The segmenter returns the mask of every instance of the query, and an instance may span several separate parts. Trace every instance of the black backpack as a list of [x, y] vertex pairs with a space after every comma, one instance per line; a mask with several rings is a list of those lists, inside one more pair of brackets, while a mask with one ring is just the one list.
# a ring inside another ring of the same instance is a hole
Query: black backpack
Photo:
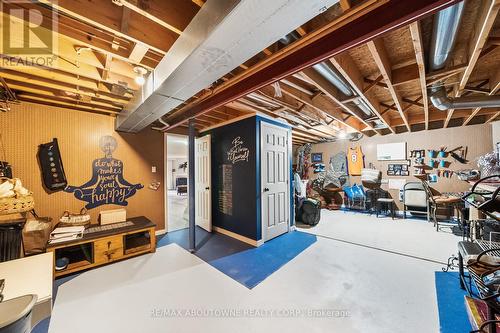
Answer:
[[320, 201], [312, 199], [304, 200], [300, 209], [299, 217], [301, 222], [308, 225], [314, 226], [318, 224], [320, 220], [321, 214], [321, 205]]

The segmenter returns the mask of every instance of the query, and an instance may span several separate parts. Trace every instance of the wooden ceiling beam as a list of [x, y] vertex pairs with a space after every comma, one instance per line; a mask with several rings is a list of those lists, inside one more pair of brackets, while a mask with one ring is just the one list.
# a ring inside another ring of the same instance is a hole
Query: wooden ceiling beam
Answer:
[[409, 25], [411, 35], [416, 58], [419, 74], [419, 82], [422, 94], [422, 98], [423, 108], [425, 120], [425, 129], [427, 130], [429, 127], [429, 101], [427, 93], [426, 74], [425, 63], [425, 59], [420, 22], [417, 21]]
[[204, 5], [205, 1], [206, 0], [193, 0], [191, 1], [197, 5], [197, 6], [202, 7]]
[[346, 120], [343, 114], [336, 106], [332, 104], [333, 102], [329, 100], [324, 96], [318, 95], [314, 98], [292, 87], [282, 87], [282, 92], [292, 97], [314, 109], [326, 113], [340, 123], [352, 129], [357, 132], [362, 132], [363, 128], [362, 123], [356, 119], [352, 118]]
[[500, 8], [500, 0], [485, 0], [481, 9], [481, 13], [479, 18], [474, 26], [475, 27], [473, 37], [471, 40], [469, 52], [469, 62], [461, 78], [459, 85], [459, 93], [460, 95], [467, 84], [471, 74], [476, 66], [477, 62], [487, 40]]
[[117, 95], [111, 93], [107, 90], [105, 91], [100, 88], [92, 89], [82, 86], [77, 86], [73, 84], [55, 80], [41, 76], [16, 71], [4, 68], [0, 72], [0, 76], [6, 79], [10, 79], [25, 83], [54, 89], [93, 96], [108, 100], [115, 103], [122, 104], [127, 103], [130, 99], [130, 97]]
[[343, 109], [349, 114], [353, 115], [355, 118], [350, 118], [345, 121], [343, 117], [337, 116], [336, 119], [341, 122], [357, 131], [361, 133], [366, 127], [371, 130], [375, 129], [367, 122], [349, 106], [345, 103], [342, 103], [341, 98], [336, 88], [328, 81], [316, 71], [312, 68], [309, 68], [302, 71], [303, 75], [310, 79], [319, 89], [335, 103]]
[[304, 116], [316, 122], [321, 124], [330, 126], [331, 119], [336, 120], [332, 116], [325, 112], [314, 108], [305, 108], [308, 106], [294, 96], [290, 94], [284, 94], [281, 98], [276, 97], [272, 97], [271, 91], [267, 86], [258, 91], [262, 96], [272, 102], [276, 103], [281, 106], [285, 108], [299, 117]]
[[[498, 69], [495, 71], [490, 79], [490, 91], [487, 95], [491, 96], [495, 95], [500, 89], [500, 68], [496, 68]], [[478, 107], [473, 110], [469, 117], [467, 117], [463, 124], [463, 126], [467, 125], [479, 112], [482, 108]]]
[[[19, 93], [30, 93], [42, 95], [48, 98], [66, 97], [74, 101], [78, 99], [78, 94], [74, 93], [70, 93], [64, 94], [60, 89], [54, 89], [49, 87], [36, 85], [20, 81], [13, 80], [7, 79], [9, 80], [5, 80], [9, 87]], [[123, 109], [124, 105], [116, 103], [100, 98], [81, 94], [79, 99], [83, 99], [91, 101], [95, 105], [99, 107], [109, 107], [115, 110], [120, 111]]]
[[394, 0], [381, 1], [375, 0], [368, 0], [348, 11], [343, 15], [286, 47], [281, 51], [273, 54], [257, 65], [217, 87], [210, 93], [205, 93], [200, 100], [181, 109], [170, 117], [169, 120], [173, 127], [178, 126], [199, 114], [204, 113], [230, 102], [281, 79], [357, 45], [361, 44], [385, 32], [395, 30], [458, 2], [460, 0], [422, 0], [416, 1]]
[[119, 3], [133, 11], [143, 16], [169, 30], [179, 35], [180, 35], [190, 21], [198, 11], [196, 5], [187, 1], [176, 2], [172, 3], [168, 1], [148, 1], [147, 5], [142, 8], [131, 1], [123, 0], [119, 0]]
[[96, 113], [110, 115], [116, 115], [116, 112], [109, 111], [94, 107], [89, 107], [81, 106], [76, 103], [69, 103], [55, 102], [49, 99], [38, 98], [32, 97], [23, 96], [18, 98], [22, 102], [26, 102], [34, 104], [38, 104], [69, 109], [79, 111], [91, 112]]
[[351, 7], [351, 1], [349, 0], [340, 0], [340, 6], [344, 12], [345, 11], [346, 11], [350, 9]]
[[[113, 57], [129, 63], [132, 62], [128, 57], [135, 42], [124, 39], [111, 33], [93, 26], [61, 13], [57, 13], [57, 21], [53, 22], [54, 14], [51, 7], [26, 2], [16, 3], [2, 3], [2, 10], [6, 16], [12, 13], [11, 9], [38, 10], [43, 17], [42, 27], [50, 30], [58, 39], [59, 44], [54, 52], [60, 52], [62, 46], [63, 48], [69, 39], [73, 45], [77, 45], [91, 48], [102, 53], [111, 53]], [[155, 68], [160, 59], [153, 60], [149, 57], [144, 57], [140, 64], [134, 65], [141, 65], [149, 69]], [[57, 24], [57, 32], [52, 29], [53, 24]], [[162, 57], [166, 52], [161, 52]]]
[[[346, 52], [330, 58], [330, 61], [333, 65], [348, 82], [355, 91], [357, 95], [363, 99], [373, 112], [387, 127], [393, 133], [395, 133], [395, 129], [391, 127], [391, 123], [389, 117], [382, 115], [380, 108], [380, 102], [376, 98], [369, 90], [365, 91], [363, 90], [364, 82], [363, 77], [357, 66]], [[380, 130], [377, 130], [372, 127], [376, 133], [381, 134]]]
[[29, 98], [38, 99], [55, 102], [59, 102], [65, 105], [77, 105], [82, 107], [86, 107], [92, 110], [100, 110], [109, 112], [111, 114], [119, 114], [122, 109], [110, 106], [105, 106], [101, 104], [98, 104], [93, 101], [87, 102], [73, 98], [64, 97], [56, 96], [51, 96], [46, 94], [33, 92], [26, 92], [22, 91], [17, 93], [18, 98], [25, 98], [23, 97]]
[[[122, 11], [111, 1], [88, 0], [84, 2], [77, 0], [40, 0], [40, 2], [51, 7], [61, 13], [68, 16], [122, 38], [137, 43], [142, 43], [147, 45], [152, 49], [163, 54], [167, 52], [178, 37], [177, 34], [150, 20], [144, 20], [141, 15], [135, 13], [131, 13], [128, 23], [128, 31], [126, 34], [121, 32], [121, 17]], [[162, 1], [157, 2], [172, 5], [173, 10], [179, 2]], [[185, 15], [179, 13], [178, 17], [184, 17]], [[181, 3], [189, 3], [186, 0]]]
[[[257, 112], [261, 112], [267, 115], [271, 116], [275, 118], [283, 118], [289, 122], [297, 123], [295, 117], [291, 117], [285, 113], [285, 114], [281, 113], [277, 113], [276, 110], [272, 111], [265, 108], [257, 105], [249, 101], [242, 99], [240, 99], [232, 103], [239, 105], [250, 108]], [[336, 131], [334, 135], [328, 131], [325, 131], [323, 127], [316, 128], [307, 124], [303, 122], [297, 122], [302, 126], [308, 130], [311, 134], [320, 137], [332, 137], [336, 135]], [[292, 128], [298, 128], [297, 125], [291, 124]]]
[[[447, 114], [438, 110], [434, 110], [429, 112], [429, 122], [438, 121], [445, 121], [447, 117]], [[425, 123], [425, 117], [422, 113], [417, 115], [410, 115], [409, 120], [412, 125]], [[464, 110], [456, 110], [451, 119], [455, 119], [464, 118], [468, 117], [470, 111]], [[498, 112], [498, 107], [494, 109], [490, 109], [485, 113], [481, 113], [481, 115], [485, 115], [494, 114]], [[396, 126], [405, 126], [404, 122], [400, 119], [396, 119], [393, 124]]]
[[497, 118], [500, 116], [500, 111], [494, 114], [489, 118], [486, 121], [486, 123], [488, 123], [492, 122]]
[[391, 96], [399, 112], [400, 117], [402, 118], [405, 124], [408, 131], [411, 131], [409, 123], [407, 118], [403, 111], [401, 97], [392, 84], [392, 74], [391, 65], [388, 57], [387, 52], [383, 43], [383, 39], [379, 38], [366, 43], [374, 60], [378, 68], [386, 83]]
[[[474, 26], [475, 27], [470, 44], [469, 54], [469, 60], [467, 66], [460, 79], [458, 86], [454, 91], [453, 97], [456, 98], [461, 96], [477, 63], [495, 20], [500, 8], [500, 0], [483, 0], [483, 5], [480, 9], [479, 18]], [[447, 111], [448, 115], [445, 126], [446, 128], [455, 110], [451, 109]], [[473, 117], [472, 113], [468, 119], [466, 119], [467, 124]]]

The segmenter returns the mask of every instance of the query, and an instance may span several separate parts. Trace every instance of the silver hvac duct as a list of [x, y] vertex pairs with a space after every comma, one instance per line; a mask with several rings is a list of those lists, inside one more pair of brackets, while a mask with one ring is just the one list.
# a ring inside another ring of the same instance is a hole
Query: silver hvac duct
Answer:
[[[316, 71], [332, 84], [344, 94], [345, 96], [350, 97], [356, 96], [354, 90], [341, 74], [324, 63], [322, 62], [314, 65], [313, 67]], [[357, 99], [353, 101], [356, 106], [364, 113], [369, 116], [373, 115], [371, 108], [369, 107], [363, 99]]]
[[340, 74], [338, 74], [332, 69], [324, 63], [322, 62], [314, 65], [313, 64], [313, 68], [326, 79], [335, 86], [345, 95], [349, 97], [353, 96], [354, 93], [351, 87]]
[[[436, 71], [444, 68], [449, 58], [452, 49], [456, 40], [458, 28], [464, 11], [464, 1], [441, 11], [435, 16], [429, 56], [429, 67], [431, 71]], [[452, 98], [448, 96], [445, 87], [441, 82], [431, 87], [429, 97], [433, 105], [440, 110], [444, 111], [450, 109], [488, 108], [500, 107], [500, 96], [489, 96], [467, 97]]]

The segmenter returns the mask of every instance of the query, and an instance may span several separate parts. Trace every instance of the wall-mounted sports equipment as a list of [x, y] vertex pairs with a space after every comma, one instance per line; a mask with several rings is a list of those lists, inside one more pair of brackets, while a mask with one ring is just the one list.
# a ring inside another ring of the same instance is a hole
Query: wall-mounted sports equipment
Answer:
[[55, 138], [51, 142], [39, 145], [38, 156], [44, 184], [45, 188], [50, 191], [56, 191], [63, 190], [67, 186], [67, 182], [59, 149], [57, 139]]

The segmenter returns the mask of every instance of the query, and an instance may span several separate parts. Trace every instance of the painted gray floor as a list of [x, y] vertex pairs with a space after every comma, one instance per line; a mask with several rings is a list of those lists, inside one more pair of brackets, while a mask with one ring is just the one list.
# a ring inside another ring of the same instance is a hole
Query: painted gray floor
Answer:
[[177, 195], [175, 191], [169, 190], [167, 198], [168, 202], [167, 208], [168, 214], [168, 224], [167, 229], [169, 232], [189, 227], [188, 226], [188, 194]]
[[359, 244], [385, 250], [445, 263], [450, 256], [457, 253], [457, 243], [462, 238], [453, 234], [448, 227], [439, 232], [435, 231], [434, 225], [423, 220], [397, 218], [393, 220], [389, 217], [377, 217], [373, 215], [340, 211], [321, 210], [322, 217], [320, 223], [313, 227], [298, 224], [298, 230], [335, 239]]
[[[132, 259], [83, 273], [60, 287], [55, 303], [49, 333], [82, 332], [326, 332], [397, 332], [404, 328], [405, 332], [439, 332], [434, 273], [443, 265], [428, 261], [323, 237], [319, 237], [317, 242], [252, 290], [246, 288], [175, 244], [160, 248], [157, 253]], [[337, 212], [328, 212], [317, 227], [308, 231], [330, 233], [337, 237], [351, 236], [350, 240], [391, 248], [399, 247], [406, 252], [437, 259], [446, 258], [453, 247], [449, 234], [438, 235], [427, 223], [375, 220], [365, 215]], [[237, 309], [247, 314], [236, 318], [223, 318], [211, 316], [198, 317], [195, 313], [204, 310], [220, 311]], [[193, 317], [152, 317], [154, 309], [190, 309]], [[306, 311], [311, 310], [345, 311], [349, 316], [311, 318]], [[256, 318], [254, 310], [274, 310], [279, 316]], [[353, 221], [350, 234], [338, 220], [342, 218]], [[377, 228], [363, 231], [362, 224], [378, 223]], [[439, 246], [433, 242], [445, 242]]]

